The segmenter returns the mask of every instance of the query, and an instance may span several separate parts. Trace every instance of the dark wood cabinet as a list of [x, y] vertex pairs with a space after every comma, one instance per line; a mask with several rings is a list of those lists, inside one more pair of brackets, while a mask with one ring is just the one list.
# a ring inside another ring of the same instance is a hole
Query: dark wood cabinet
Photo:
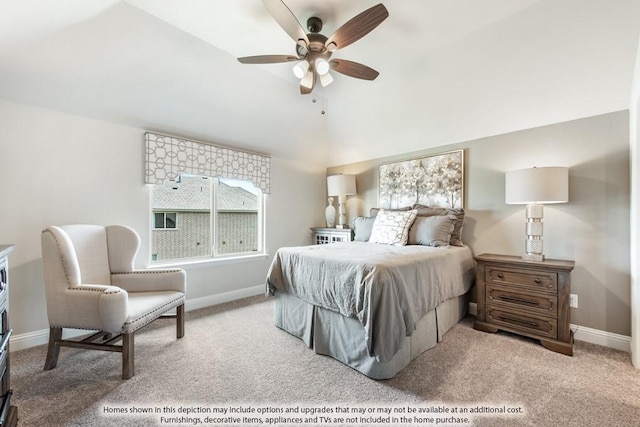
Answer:
[[13, 245], [0, 245], [0, 317], [1, 321], [0, 350], [0, 378], [2, 403], [0, 407], [0, 426], [15, 426], [17, 423], [17, 408], [11, 404], [12, 392], [10, 388], [10, 363], [9, 342], [12, 331], [9, 327], [8, 298], [9, 287], [7, 255], [13, 250]]
[[553, 351], [569, 355], [573, 354], [573, 335], [570, 329], [570, 274], [574, 267], [574, 261], [560, 260], [529, 261], [515, 256], [491, 254], [483, 254], [476, 257], [477, 265], [476, 281], [477, 291], [477, 318], [473, 325], [475, 329], [493, 333], [502, 330], [538, 339], [542, 345]]

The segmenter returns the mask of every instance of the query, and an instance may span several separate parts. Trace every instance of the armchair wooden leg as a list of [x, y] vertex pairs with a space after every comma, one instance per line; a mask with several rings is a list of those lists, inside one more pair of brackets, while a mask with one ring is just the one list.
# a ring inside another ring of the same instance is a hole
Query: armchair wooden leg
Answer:
[[130, 379], [135, 373], [134, 364], [134, 333], [122, 334], [122, 380]]
[[45, 363], [44, 370], [48, 370], [52, 369], [56, 367], [59, 355], [60, 349], [59, 341], [61, 340], [62, 336], [62, 327], [50, 327], [49, 341], [46, 359]]
[[185, 313], [184, 304], [177, 306], [176, 316], [177, 326], [177, 338], [179, 339], [183, 337], [184, 336], [185, 328]]

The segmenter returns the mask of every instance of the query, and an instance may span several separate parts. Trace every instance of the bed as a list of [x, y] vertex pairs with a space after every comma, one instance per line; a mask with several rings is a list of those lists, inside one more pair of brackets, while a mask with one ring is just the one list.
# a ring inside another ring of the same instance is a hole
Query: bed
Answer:
[[[435, 346], [449, 329], [465, 316], [468, 303], [468, 292], [473, 284], [475, 265], [471, 250], [460, 242], [452, 246], [449, 241], [457, 219], [449, 215], [446, 237], [439, 240], [439, 244], [416, 244], [416, 234], [410, 239], [411, 226], [433, 221], [416, 221], [417, 209], [401, 213], [382, 210], [370, 218], [371, 232], [363, 237], [359, 235], [356, 225], [356, 241], [309, 246], [280, 248], [275, 255], [266, 279], [267, 294], [274, 296], [275, 326], [301, 339], [318, 354], [330, 356], [374, 379], [386, 379], [394, 376], [422, 352]], [[397, 244], [390, 244], [386, 237], [376, 237], [376, 231], [384, 226], [373, 227], [374, 222], [379, 225], [388, 215], [405, 217], [404, 240]]]

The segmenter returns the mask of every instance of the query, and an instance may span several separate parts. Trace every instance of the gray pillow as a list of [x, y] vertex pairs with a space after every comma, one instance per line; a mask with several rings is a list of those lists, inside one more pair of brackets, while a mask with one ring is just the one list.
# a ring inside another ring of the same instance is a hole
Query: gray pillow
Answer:
[[417, 216], [420, 217], [441, 216], [454, 215], [456, 219], [454, 226], [454, 230], [451, 236], [450, 245], [455, 246], [464, 246], [462, 239], [462, 232], [465, 213], [462, 208], [451, 208], [431, 207], [419, 204], [416, 204], [412, 207], [418, 211]]
[[367, 217], [359, 216], [354, 218], [353, 227], [355, 232], [354, 241], [363, 241], [365, 242], [369, 240], [374, 222], [376, 217]]
[[456, 219], [454, 215], [418, 217], [417, 216], [409, 232], [409, 244], [439, 247], [442, 246], [449, 246]]

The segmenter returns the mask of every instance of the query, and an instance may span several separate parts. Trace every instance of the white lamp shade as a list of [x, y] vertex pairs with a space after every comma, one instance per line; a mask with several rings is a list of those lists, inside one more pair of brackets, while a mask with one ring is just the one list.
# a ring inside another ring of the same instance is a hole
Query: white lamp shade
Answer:
[[352, 195], [356, 194], [356, 184], [355, 175], [341, 174], [327, 177], [327, 188], [329, 196], [335, 196]]
[[535, 168], [524, 169], [507, 172], [505, 178], [505, 202], [508, 204], [540, 204], [563, 203], [568, 202], [569, 198], [568, 191], [568, 168], [564, 167], [533, 167]]
[[330, 73], [326, 73], [326, 74], [320, 76], [320, 79], [322, 87], [326, 87], [327, 86], [334, 81], [334, 80]]

